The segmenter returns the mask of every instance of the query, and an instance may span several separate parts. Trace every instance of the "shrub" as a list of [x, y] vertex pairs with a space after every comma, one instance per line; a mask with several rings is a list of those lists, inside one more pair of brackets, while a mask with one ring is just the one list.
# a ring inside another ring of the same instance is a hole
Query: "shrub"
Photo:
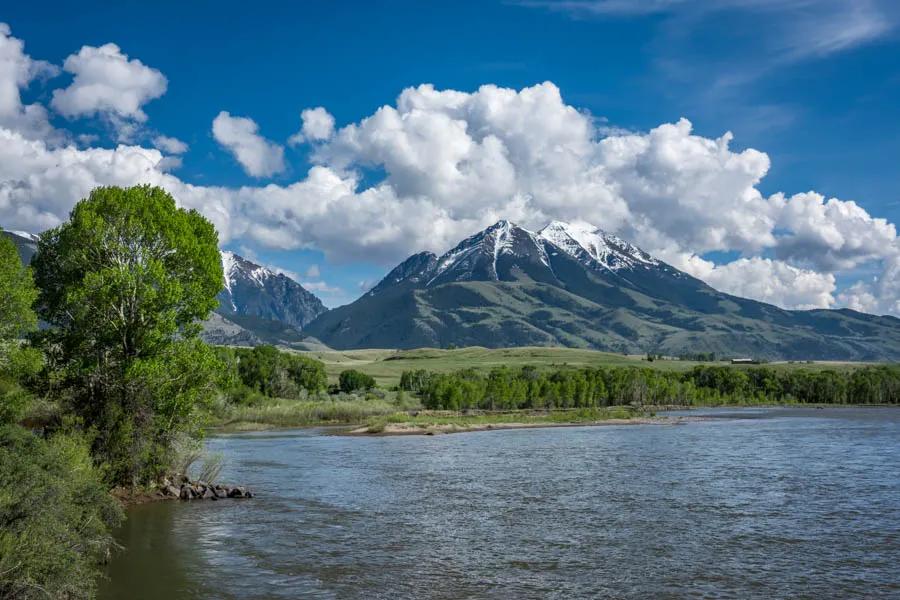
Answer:
[[90, 598], [94, 596], [100, 563], [106, 560], [114, 545], [109, 529], [120, 522], [122, 514], [118, 503], [108, 494], [89, 452], [89, 446], [81, 436], [60, 434], [44, 439], [16, 425], [2, 425], [0, 429], [0, 598]]
[[368, 390], [374, 388], [376, 383], [373, 377], [359, 371], [350, 369], [342, 371], [339, 375], [339, 384], [341, 391], [347, 393], [359, 390]]
[[249, 349], [236, 349], [232, 351], [236, 359], [237, 376], [241, 384], [268, 397], [303, 398], [309, 393], [314, 393], [326, 388], [327, 380], [324, 364], [314, 359], [299, 354], [280, 351], [273, 346], [264, 345]]

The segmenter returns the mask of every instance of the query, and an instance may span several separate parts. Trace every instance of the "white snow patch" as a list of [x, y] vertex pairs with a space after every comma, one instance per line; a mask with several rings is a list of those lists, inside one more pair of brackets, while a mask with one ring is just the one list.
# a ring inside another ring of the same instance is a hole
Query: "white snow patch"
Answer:
[[23, 231], [17, 230], [9, 230], [9, 232], [20, 237], [27, 239], [30, 241], [35, 242], [39, 241], [39, 236], [35, 234]]
[[569, 223], [554, 221], [538, 233], [541, 237], [577, 259], [582, 251], [594, 262], [611, 271], [617, 271], [624, 268], [632, 268], [638, 263], [657, 266], [657, 261], [635, 246], [617, 237], [585, 223]]
[[234, 254], [229, 251], [221, 251], [222, 267], [224, 279], [224, 284], [225, 288], [228, 292], [229, 300], [234, 311], [238, 310], [234, 302], [231, 286], [233, 279], [233, 273], [236, 263]]

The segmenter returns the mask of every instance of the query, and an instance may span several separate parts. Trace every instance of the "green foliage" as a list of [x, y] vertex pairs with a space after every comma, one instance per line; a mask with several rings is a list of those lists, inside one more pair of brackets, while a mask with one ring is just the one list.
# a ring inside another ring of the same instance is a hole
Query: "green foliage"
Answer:
[[429, 380], [429, 373], [423, 369], [419, 369], [412, 371], [405, 371], [401, 374], [399, 386], [401, 390], [421, 393], [427, 385]]
[[241, 404], [251, 404], [258, 403], [260, 395], [265, 397], [294, 398], [305, 398], [308, 394], [317, 393], [328, 385], [324, 363], [303, 355], [281, 351], [272, 346], [259, 346], [251, 349], [218, 348], [217, 352], [228, 370], [226, 389], [233, 402]]
[[39, 314], [46, 321], [62, 330], [60, 341], [70, 345], [76, 344], [86, 350], [106, 350], [112, 348], [127, 356], [152, 352], [156, 345], [166, 345], [178, 330], [194, 328], [194, 322], [205, 317], [216, 305], [216, 295], [222, 287], [223, 278], [216, 231], [211, 223], [194, 210], [179, 209], [170, 195], [158, 187], [139, 186], [128, 188], [98, 188], [74, 207], [68, 222], [43, 234], [32, 262], [39, 291]]
[[18, 422], [22, 417], [31, 400], [30, 394], [25, 390], [14, 380], [4, 378], [0, 377], [0, 426]]
[[192, 407], [209, 392], [209, 377], [218, 368], [214, 356], [193, 338], [199, 330], [197, 322], [214, 309], [223, 278], [215, 228], [197, 212], [177, 208], [172, 197], [160, 188], [141, 186], [129, 188], [98, 188], [73, 208], [69, 221], [42, 235], [33, 264], [35, 280], [40, 291], [37, 304], [39, 316], [53, 327], [40, 335], [50, 361], [49, 367], [62, 373], [56, 392], [96, 435], [93, 445], [94, 456], [110, 463], [110, 482], [135, 485], [156, 476], [166, 457], [163, 451], [174, 432], [191, 425]]
[[35, 328], [37, 320], [32, 305], [37, 296], [30, 270], [23, 265], [11, 240], [5, 236], [0, 236], [0, 425], [17, 422], [23, 415], [31, 400], [30, 396], [19, 383], [36, 375], [42, 365], [42, 355], [38, 350], [23, 345], [20, 338]]
[[0, 597], [20, 599], [42, 598], [94, 598], [98, 565], [106, 559], [114, 543], [109, 531], [122, 517], [118, 504], [107, 492], [89, 454], [87, 442], [79, 436], [58, 434], [48, 439], [41, 438], [16, 425], [1, 425], [0, 430]]
[[353, 369], [343, 370], [339, 375], [339, 387], [342, 392], [348, 393], [360, 390], [368, 390], [374, 388], [376, 384], [374, 378], [369, 375]]
[[228, 404], [221, 408], [221, 413], [217, 415], [219, 425], [228, 429], [258, 428], [262, 426], [291, 427], [310, 425], [360, 423], [372, 416], [392, 413], [398, 411], [398, 406], [384, 400], [366, 400], [349, 398], [342, 399], [307, 401], [276, 399], [266, 399], [259, 405], [247, 406]]
[[6, 344], [21, 337], [36, 327], [36, 319], [32, 306], [37, 296], [30, 269], [22, 264], [14, 244], [8, 237], [0, 235], [0, 343]]
[[400, 379], [411, 389], [419, 382], [423, 406], [430, 409], [455, 410], [475, 409], [494, 410], [576, 408], [588, 408], [623, 405], [706, 404], [778, 402], [827, 403], [900, 403], [900, 366], [869, 367], [856, 370], [780, 370], [764, 367], [738, 369], [726, 366], [698, 366], [687, 372], [662, 371], [648, 368], [617, 367], [572, 369], [542, 372], [527, 366], [519, 369], [495, 368], [487, 374], [470, 369], [447, 374], [408, 372]]
[[[171, 466], [173, 442], [183, 435], [199, 436], [201, 423], [199, 408], [207, 407], [218, 392], [218, 381], [223, 369], [214, 351], [198, 339], [176, 340], [156, 356], [134, 360], [125, 375], [126, 400], [118, 414], [119, 405], [108, 406], [105, 415], [117, 417], [110, 426], [97, 428], [98, 439], [107, 450], [104, 456], [112, 481], [125, 481], [136, 472], [142, 481], [158, 479]], [[114, 423], [127, 421], [130, 427], [122, 433], [133, 431], [140, 433], [125, 439], [113, 438], [119, 431]]]

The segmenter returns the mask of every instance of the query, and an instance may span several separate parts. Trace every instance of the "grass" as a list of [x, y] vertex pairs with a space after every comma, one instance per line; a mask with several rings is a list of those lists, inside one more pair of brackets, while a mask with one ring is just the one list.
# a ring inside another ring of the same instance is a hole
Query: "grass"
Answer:
[[227, 430], [245, 430], [272, 427], [293, 427], [317, 425], [350, 424], [362, 423], [374, 416], [390, 414], [398, 412], [398, 404], [384, 400], [373, 399], [310, 401], [304, 401], [281, 399], [273, 399], [257, 406], [229, 406], [221, 408], [211, 419], [211, 428]]
[[[468, 368], [487, 370], [498, 366], [519, 367], [528, 365], [548, 369], [611, 366], [632, 366], [681, 371], [688, 370], [699, 364], [729, 364], [724, 362], [704, 363], [691, 361], [661, 360], [649, 362], [641, 355], [628, 355], [574, 348], [528, 347], [493, 349], [478, 347], [469, 347], [453, 350], [431, 349], [401, 350], [380, 350], [318, 351], [305, 353], [324, 362], [330, 382], [335, 383], [340, 372], [346, 369], [357, 369], [374, 377], [380, 388], [391, 388], [398, 385], [402, 371], [421, 369], [437, 372], [451, 372]], [[785, 369], [804, 368], [818, 369], [839, 367], [851, 369], [867, 363], [845, 363], [831, 362], [797, 363], [775, 362], [765, 366]]]

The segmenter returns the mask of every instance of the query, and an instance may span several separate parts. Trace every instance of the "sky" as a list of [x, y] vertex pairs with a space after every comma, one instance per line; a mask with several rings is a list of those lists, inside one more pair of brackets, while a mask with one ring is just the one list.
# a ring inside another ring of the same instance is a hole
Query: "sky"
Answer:
[[841, 308], [900, 315], [900, 11], [894, 0], [633, 0], [270, 3], [250, 2], [7, 3], [0, 10], [0, 226], [35, 233], [61, 223], [73, 205], [98, 185], [161, 184], [183, 206], [199, 210], [217, 226], [222, 247], [294, 277], [331, 307], [350, 302], [410, 254], [424, 250], [439, 252], [503, 217], [535, 230], [556, 219], [590, 224], [618, 234], [719, 289], [790, 308]]

